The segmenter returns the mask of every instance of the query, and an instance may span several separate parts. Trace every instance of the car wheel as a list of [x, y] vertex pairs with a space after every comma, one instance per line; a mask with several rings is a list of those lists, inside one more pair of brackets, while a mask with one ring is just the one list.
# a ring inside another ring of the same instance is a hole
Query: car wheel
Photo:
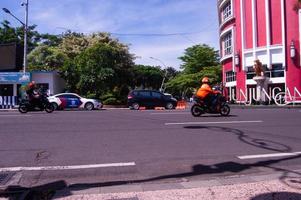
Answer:
[[93, 110], [94, 106], [93, 103], [89, 102], [87, 103], [86, 103], [84, 107], [85, 109], [90, 111]]
[[174, 108], [173, 104], [169, 102], [169, 103], [166, 104], [165, 108], [169, 110], [173, 109]]
[[134, 103], [133, 102], [132, 107], [134, 110], [139, 110], [140, 106], [138, 103]]
[[54, 102], [51, 103], [55, 111], [56, 110], [58, 109], [58, 104]]

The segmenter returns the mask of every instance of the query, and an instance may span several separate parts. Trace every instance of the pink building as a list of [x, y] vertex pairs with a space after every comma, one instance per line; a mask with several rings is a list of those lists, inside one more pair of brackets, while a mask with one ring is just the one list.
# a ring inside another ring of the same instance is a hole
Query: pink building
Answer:
[[256, 86], [256, 82], [252, 78], [256, 75], [252, 67], [255, 59], [259, 59], [263, 63], [268, 83], [267, 96], [271, 97], [272, 101], [276, 94], [282, 92], [286, 98], [285, 101], [301, 100], [300, 96], [301, 86], [300, 49], [301, 27], [301, 7], [297, 0], [218, 0], [218, 10], [220, 23], [220, 44], [221, 60], [223, 71], [223, 80], [229, 98], [237, 102], [249, 102], [253, 96], [255, 100], [257, 96], [253, 94]]

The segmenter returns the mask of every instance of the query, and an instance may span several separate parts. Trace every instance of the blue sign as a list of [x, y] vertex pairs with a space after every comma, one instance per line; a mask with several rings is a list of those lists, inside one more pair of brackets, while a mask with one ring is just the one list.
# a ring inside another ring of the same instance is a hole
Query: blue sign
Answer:
[[31, 77], [30, 73], [16, 72], [2, 72], [4, 73], [0, 73], [0, 83], [11, 83], [9, 84], [17, 83], [21, 84], [30, 82], [31, 78]]

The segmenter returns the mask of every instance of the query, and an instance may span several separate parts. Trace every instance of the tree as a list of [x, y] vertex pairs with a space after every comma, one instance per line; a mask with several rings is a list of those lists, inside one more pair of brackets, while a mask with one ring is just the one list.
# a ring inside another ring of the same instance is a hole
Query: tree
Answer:
[[[78, 82], [75, 88], [79, 89], [82, 94], [94, 94], [98, 97], [114, 90], [120, 92], [122, 87], [127, 84], [126, 80], [130, 73], [131, 64], [131, 56], [125, 49], [121, 49], [115, 46], [108, 44], [100, 42], [88, 48], [81, 53], [74, 59], [73, 64], [74, 69], [76, 69], [78, 74]], [[70, 71], [70, 65], [66, 65], [68, 66]], [[75, 77], [69, 77], [72, 78], [77, 78]]]
[[201, 82], [200, 80], [205, 76], [209, 77], [210, 81], [213, 85], [215, 84], [219, 84], [221, 81], [221, 67], [219, 66], [214, 66], [212, 67], [204, 67], [200, 72], [192, 74], [181, 73], [179, 74], [174, 78], [169, 81], [166, 85], [166, 90], [170, 93], [174, 94], [176, 96], [180, 97], [184, 97], [191, 96], [198, 87], [200, 87]]
[[164, 72], [158, 67], [143, 65], [135, 65], [132, 72], [132, 78], [133, 76], [132, 85], [131, 83], [132, 88], [152, 89], [156, 89], [157, 90], [160, 88], [162, 80], [163, 80]]
[[87, 40], [87, 37], [82, 33], [78, 33], [69, 31], [65, 33], [64, 33], [62, 37], [62, 40], [58, 48], [65, 54], [66, 54], [68, 58], [73, 59], [81, 53], [86, 49], [88, 48], [89, 44]]
[[[16, 28], [11, 26], [9, 21], [3, 20], [5, 21], [1, 22], [0, 31], [0, 44], [15, 43], [19, 45], [23, 46], [24, 42], [24, 31], [23, 27], [16, 27]], [[33, 29], [37, 28], [36, 27], [36, 25], [33, 25], [28, 27], [28, 34], [27, 32], [28, 38], [28, 50], [29, 52], [35, 48], [38, 44], [41, 38], [39, 33]]]
[[164, 70], [168, 70], [167, 71], [166, 75], [167, 73], [167, 78], [166, 76], [167, 80], [167, 81], [171, 79], [180, 73], [180, 72], [175, 69], [176, 68], [170, 67], [166, 67], [168, 68]]
[[54, 35], [46, 33], [47, 34], [42, 34], [40, 35], [41, 39], [41, 43], [48, 46], [53, 47], [58, 47], [62, 42], [62, 36]]
[[59, 72], [61, 72], [64, 64], [68, 58], [65, 54], [56, 47], [50, 46], [43, 44], [41, 44], [32, 51], [28, 56], [29, 70], [38, 70], [51, 71], [55, 70]]
[[204, 67], [216, 66], [219, 64], [219, 60], [218, 51], [214, 50], [215, 49], [205, 44], [201, 44], [203, 45], [195, 45], [186, 49], [183, 56], [182, 56], [178, 58], [184, 62], [181, 66], [181, 67], [185, 73], [189, 74], [193, 73], [197, 73], [201, 71]]

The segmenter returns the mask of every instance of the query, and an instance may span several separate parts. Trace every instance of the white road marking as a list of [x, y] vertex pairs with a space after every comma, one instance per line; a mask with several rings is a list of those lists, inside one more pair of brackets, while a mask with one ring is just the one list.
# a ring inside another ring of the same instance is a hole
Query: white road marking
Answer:
[[121, 167], [130, 166], [134, 166], [136, 165], [135, 162], [128, 162], [126, 163], [116, 163], [100, 164], [82, 165], [61, 166], [50, 166], [32, 167], [16, 167], [0, 168], [0, 172], [8, 172], [25, 171], [38, 171], [57, 170], [67, 170], [86, 169], [97, 168], [116, 167]]
[[150, 113], [150, 115], [170, 115], [174, 114], [175, 115], [180, 114], [178, 115], [183, 114], [187, 114], [190, 112], [163, 112], [161, 113]]
[[294, 156], [296, 156], [301, 155], [301, 152], [292, 152], [290, 153], [281, 153], [265, 154], [253, 155], [237, 156], [239, 159], [250, 159], [263, 158], [278, 157]]
[[1, 114], [0, 117], [28, 117], [32, 115], [24, 114], [13, 114], [15, 115], [7, 114]]
[[209, 122], [187, 122], [171, 123], [165, 123], [165, 125], [199, 125], [214, 124], [232, 124], [247, 123], [261, 123], [264, 121], [260, 120], [256, 120], [258, 121], [225, 121]]

